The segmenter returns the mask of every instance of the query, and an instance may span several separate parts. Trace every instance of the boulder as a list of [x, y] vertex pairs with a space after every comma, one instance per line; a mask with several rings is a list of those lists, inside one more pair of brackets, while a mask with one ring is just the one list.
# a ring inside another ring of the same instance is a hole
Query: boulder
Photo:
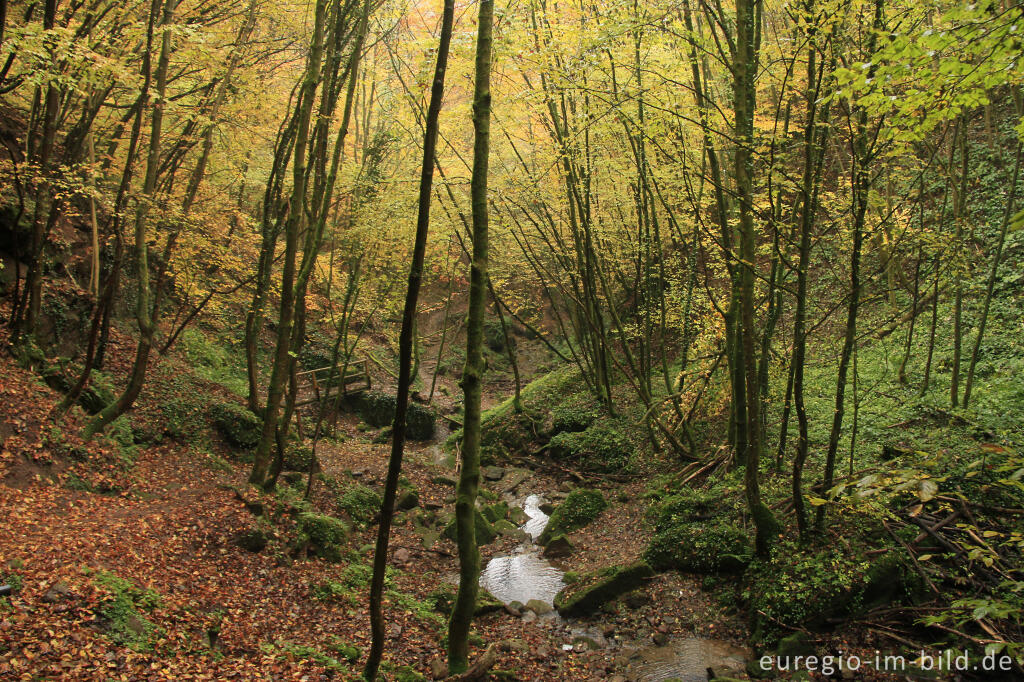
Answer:
[[483, 479], [490, 481], [500, 481], [504, 476], [506, 471], [502, 467], [494, 466], [486, 466], [482, 468]]
[[525, 605], [525, 609], [533, 612], [540, 616], [542, 616], [553, 612], [553, 607], [544, 601], [537, 599], [529, 599]]
[[571, 595], [567, 595], [565, 589], [555, 598], [555, 606], [560, 615], [567, 617], [580, 617], [593, 614], [606, 604], [623, 595], [644, 585], [647, 579], [655, 575], [653, 570], [646, 562], [640, 561], [633, 564], [612, 569], [601, 579], [590, 586], [576, 591]]
[[410, 510], [419, 506], [419, 498], [417, 493], [412, 490], [406, 490], [398, 499], [396, 505], [397, 509], [405, 511]]
[[543, 551], [543, 556], [547, 558], [563, 558], [571, 555], [574, 549], [573, 545], [566, 535], [559, 534], [548, 541]]

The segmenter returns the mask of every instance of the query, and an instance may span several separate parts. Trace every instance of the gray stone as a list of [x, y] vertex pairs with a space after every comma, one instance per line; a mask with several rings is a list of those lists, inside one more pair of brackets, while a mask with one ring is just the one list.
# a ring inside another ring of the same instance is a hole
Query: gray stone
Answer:
[[543, 556], [547, 558], [563, 558], [572, 554], [574, 547], [570, 540], [563, 534], [559, 534], [548, 541], [543, 551]]
[[522, 615], [522, 621], [525, 623], [529, 623], [533, 622], [537, 620], [537, 614], [532, 611], [525, 611]]
[[70, 588], [64, 582], [58, 582], [49, 588], [41, 598], [42, 603], [54, 603], [62, 600], [72, 595]]
[[487, 466], [482, 468], [482, 473], [485, 480], [492, 481], [497, 481], [502, 479], [505, 475], [505, 471], [503, 468], [496, 466]]
[[531, 599], [526, 603], [525, 608], [539, 616], [545, 615], [552, 612], [553, 610], [552, 606], [538, 599]]

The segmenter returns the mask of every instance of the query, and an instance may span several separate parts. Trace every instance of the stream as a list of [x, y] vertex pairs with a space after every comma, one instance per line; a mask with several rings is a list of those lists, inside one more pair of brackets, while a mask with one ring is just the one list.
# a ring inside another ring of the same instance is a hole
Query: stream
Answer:
[[[577, 642], [584, 641], [583, 647], [620, 648], [624, 654], [629, 650], [629, 662], [625, 671], [626, 679], [638, 682], [658, 682], [671, 679], [686, 682], [703, 682], [708, 680], [707, 669], [712, 668], [718, 676], [743, 672], [749, 652], [724, 641], [693, 637], [685, 637], [669, 641], [665, 646], [651, 646], [636, 642], [630, 648], [616, 638], [607, 640], [601, 633], [603, 629], [601, 622], [584, 627], [571, 621], [565, 623], [568, 638], [574, 644], [564, 644], [562, 649], [569, 650], [578, 647]], [[506, 497], [508, 502], [522, 507], [528, 519], [518, 527], [526, 533], [526, 539], [510, 554], [491, 558], [480, 576], [480, 585], [506, 604], [517, 602], [522, 605], [536, 599], [552, 606], [555, 597], [565, 586], [563, 579], [564, 572], [542, 556], [542, 548], [536, 542], [550, 518], [539, 508], [545, 501], [541, 495], [531, 494], [523, 498]], [[563, 622], [555, 610], [543, 617]]]

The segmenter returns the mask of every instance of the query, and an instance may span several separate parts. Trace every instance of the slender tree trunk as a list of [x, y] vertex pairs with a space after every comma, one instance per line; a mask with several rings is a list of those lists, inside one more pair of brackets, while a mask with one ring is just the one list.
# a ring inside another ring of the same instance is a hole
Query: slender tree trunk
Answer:
[[760, 395], [755, 347], [757, 335], [754, 311], [754, 271], [756, 260], [756, 247], [753, 208], [752, 158], [754, 105], [756, 100], [755, 79], [758, 58], [757, 39], [760, 17], [755, 0], [736, 0], [736, 47], [733, 64], [734, 86], [735, 136], [737, 145], [734, 152], [735, 180], [739, 206], [740, 258], [739, 271], [739, 310], [737, 348], [742, 348], [743, 360], [742, 365], [745, 383], [746, 424], [745, 488], [748, 506], [756, 528], [756, 553], [766, 557], [779, 529], [771, 510], [761, 501], [759, 482], [761, 443]]
[[434, 160], [454, 13], [454, 0], [445, 0], [443, 9], [438, 51], [425, 125], [423, 162], [421, 168], [416, 231], [399, 342], [399, 374], [397, 386], [396, 410], [392, 433], [392, 443], [373, 563], [373, 574], [370, 593], [371, 647], [364, 671], [364, 678], [371, 681], [376, 679], [386, 639], [386, 628], [382, 605], [389, 540], [406, 436], [406, 423], [412, 375], [411, 371], [416, 311], [429, 225]]
[[[837, 453], [845, 409], [845, 391], [849, 366], [855, 342], [861, 289], [860, 270], [865, 220], [871, 186], [869, 165], [872, 161], [873, 151], [870, 147], [867, 110], [860, 108], [857, 112], [852, 151], [851, 187], [852, 201], [852, 250], [850, 264], [850, 289], [845, 336], [839, 364], [834, 411], [823, 478], [823, 495], [832, 488]], [[875, 0], [873, 25], [874, 29], [869, 39], [868, 54], [873, 54], [877, 36], [882, 27], [882, 12], [884, 0]], [[815, 526], [819, 533], [824, 530], [826, 507], [822, 504], [817, 510]], [[873, 77], [877, 67], [869, 68], [869, 77]]]
[[[152, 107], [150, 136], [145, 179], [143, 189], [144, 198], [139, 201], [135, 216], [135, 248], [137, 287], [136, 316], [139, 332], [135, 358], [128, 383], [119, 398], [99, 412], [86, 427], [83, 436], [88, 439], [130, 409], [143, 386], [153, 339], [153, 319], [150, 307], [150, 293], [147, 226], [149, 210], [155, 199], [158, 176], [167, 79], [171, 50], [171, 33], [170, 28], [178, 0], [165, 0], [160, 23], [162, 33], [161, 45], [155, 77], [156, 98]], [[149, 58], [155, 16], [160, 6], [160, 0], [155, 0], [151, 12], [150, 25], [145, 59]]]
[[1013, 174], [999, 236], [988, 279], [983, 308], [972, 352], [965, 384], [963, 403], [965, 409], [969, 406], [975, 371], [986, 326], [998, 271], [1009, 226], [1013, 220], [1017, 185], [1020, 171], [1022, 147], [1018, 141]]
[[480, 559], [475, 532], [475, 506], [479, 483], [481, 419], [481, 386], [484, 369], [483, 346], [483, 325], [486, 308], [488, 273], [488, 203], [487, 191], [491, 100], [490, 81], [494, 0], [479, 0], [473, 108], [474, 148], [471, 187], [473, 228], [472, 253], [467, 333], [467, 358], [462, 380], [464, 392], [465, 415], [462, 448], [462, 466], [456, 494], [455, 510], [460, 574], [459, 586], [449, 625], [448, 636], [448, 661], [450, 674], [461, 674], [468, 666], [470, 628], [477, 601]]

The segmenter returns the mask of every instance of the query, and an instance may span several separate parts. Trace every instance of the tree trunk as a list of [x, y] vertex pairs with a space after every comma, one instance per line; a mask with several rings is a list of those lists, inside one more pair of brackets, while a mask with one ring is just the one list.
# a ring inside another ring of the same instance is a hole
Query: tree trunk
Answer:
[[444, 0], [441, 30], [434, 76], [425, 124], [424, 147], [419, 190], [417, 224], [399, 341], [399, 375], [397, 385], [396, 410], [392, 433], [392, 442], [373, 563], [373, 574], [369, 599], [372, 641], [364, 672], [364, 678], [371, 681], [376, 679], [386, 638], [386, 628], [382, 605], [389, 540], [406, 436], [406, 423], [412, 374], [411, 370], [416, 312], [429, 226], [434, 160], [454, 13], [454, 0]]
[[453, 675], [464, 672], [468, 665], [470, 627], [477, 600], [480, 560], [475, 533], [475, 505], [479, 484], [481, 420], [481, 385], [484, 369], [483, 346], [483, 325], [486, 308], [488, 273], [488, 216], [487, 189], [491, 100], [490, 81], [494, 0], [480, 0], [479, 6], [473, 107], [474, 149], [471, 185], [473, 236], [467, 331], [467, 358], [462, 380], [465, 410], [462, 450], [462, 466], [456, 494], [456, 521], [460, 576], [459, 586], [449, 625], [448, 636], [448, 656], [449, 670]]

